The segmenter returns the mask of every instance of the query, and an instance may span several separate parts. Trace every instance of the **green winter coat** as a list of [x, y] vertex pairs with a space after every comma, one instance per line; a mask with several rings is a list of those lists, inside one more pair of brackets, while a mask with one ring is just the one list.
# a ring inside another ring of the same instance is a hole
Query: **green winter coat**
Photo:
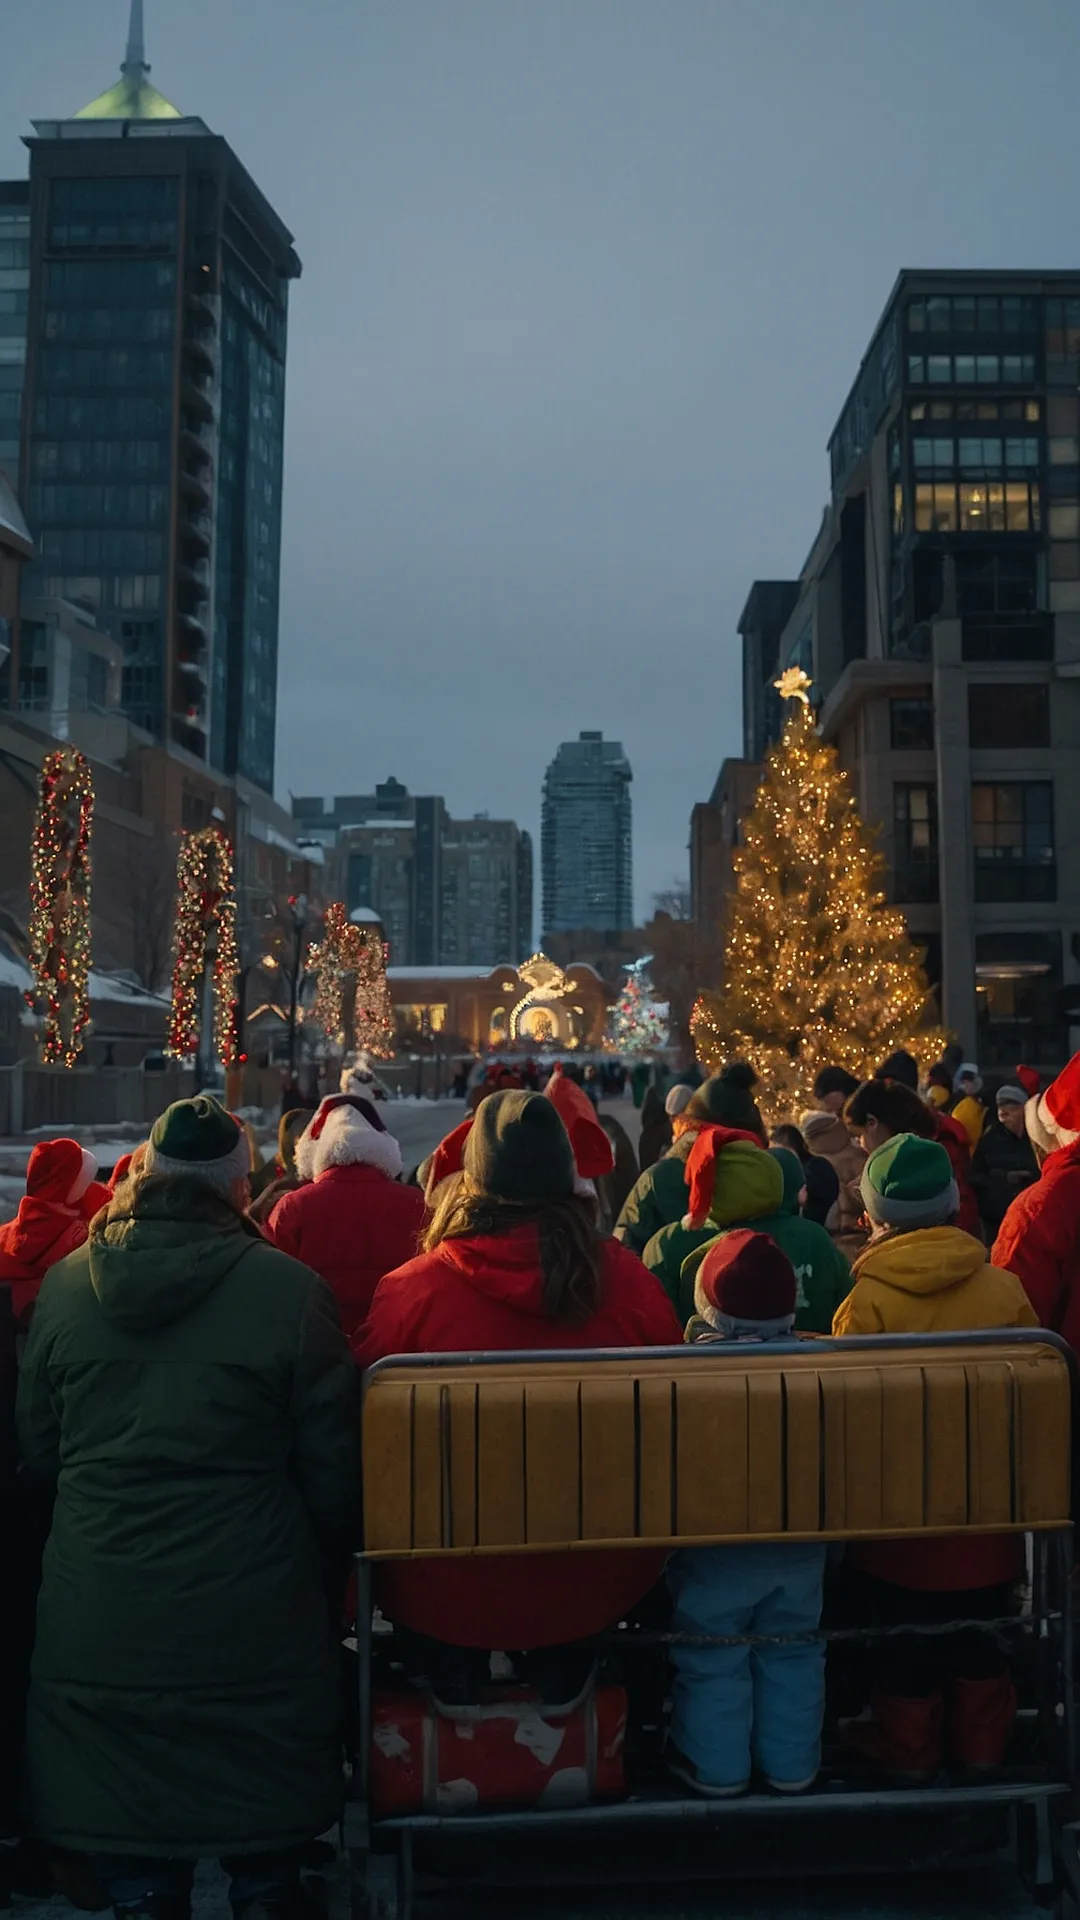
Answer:
[[338, 1652], [330, 1594], [339, 1589], [359, 1520], [358, 1382], [328, 1287], [306, 1268], [266, 1244], [226, 1203], [194, 1183], [150, 1177], [124, 1184], [82, 1248], [48, 1272], [37, 1303], [18, 1389], [18, 1427], [25, 1464], [57, 1488], [54, 1521], [45, 1556], [29, 1709], [27, 1760], [34, 1829], [51, 1841], [80, 1851], [193, 1858], [266, 1851], [309, 1840], [336, 1819], [342, 1797]]
[[[825, 1229], [803, 1218], [798, 1210], [802, 1179], [801, 1167], [797, 1179], [786, 1163], [799, 1167], [794, 1155], [786, 1154], [779, 1157], [786, 1181], [782, 1209], [766, 1217], [732, 1222], [725, 1232], [737, 1227], [769, 1235], [789, 1258], [796, 1272], [797, 1286], [795, 1331], [827, 1334], [831, 1331], [833, 1314], [852, 1288], [852, 1274], [847, 1261]], [[697, 1272], [707, 1249], [719, 1236], [714, 1228], [688, 1229], [680, 1221], [661, 1230], [650, 1241], [643, 1254], [644, 1264], [661, 1280], [680, 1318], [687, 1323], [695, 1312], [694, 1290]]]
[[689, 1129], [679, 1136], [665, 1155], [640, 1175], [625, 1202], [614, 1227], [614, 1236], [641, 1255], [649, 1241], [661, 1228], [679, 1220], [686, 1212], [689, 1200], [685, 1163], [697, 1138], [697, 1130]]

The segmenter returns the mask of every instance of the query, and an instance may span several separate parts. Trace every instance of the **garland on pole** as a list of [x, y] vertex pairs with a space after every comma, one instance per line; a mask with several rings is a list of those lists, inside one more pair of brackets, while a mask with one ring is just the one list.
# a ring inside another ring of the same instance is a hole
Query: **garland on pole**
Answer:
[[226, 1068], [236, 1065], [238, 1049], [235, 1014], [237, 977], [239, 972], [232, 846], [222, 829], [214, 825], [182, 835], [177, 866], [177, 896], [173, 943], [174, 961], [171, 1011], [167, 1053], [185, 1059], [197, 1053], [200, 1036], [202, 979], [208, 965], [212, 965], [214, 1053]]
[[50, 753], [42, 764], [38, 800], [31, 845], [29, 964], [35, 984], [25, 995], [28, 1006], [45, 1016], [40, 1055], [44, 1063], [73, 1067], [83, 1047], [83, 1037], [90, 1021], [89, 978], [91, 952], [89, 847], [94, 805], [94, 790], [88, 761], [81, 752], [68, 746]]
[[310, 951], [307, 964], [316, 981], [316, 996], [310, 1017], [321, 1027], [331, 1045], [346, 1046], [347, 985], [351, 977], [355, 982], [352, 1024], [354, 1028], [353, 1043], [358, 1050], [382, 1058], [392, 1057], [394, 1028], [386, 974], [387, 949], [380, 935], [370, 928], [354, 925], [348, 918], [343, 903], [331, 902], [323, 913], [323, 940]]

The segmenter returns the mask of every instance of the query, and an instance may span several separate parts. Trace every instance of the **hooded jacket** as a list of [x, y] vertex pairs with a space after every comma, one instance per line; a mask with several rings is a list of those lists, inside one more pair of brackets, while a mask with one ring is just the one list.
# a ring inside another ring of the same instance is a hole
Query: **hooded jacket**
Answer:
[[[634, 1256], [613, 1241], [602, 1242], [602, 1298], [598, 1312], [581, 1325], [554, 1321], [543, 1310], [538, 1227], [530, 1222], [502, 1234], [448, 1240], [380, 1281], [358, 1354], [364, 1366], [390, 1354], [680, 1345], [683, 1333], [663, 1292]], [[661, 1576], [665, 1555], [646, 1549], [574, 1553], [385, 1563], [378, 1570], [377, 1593], [382, 1610], [399, 1625], [452, 1644], [505, 1650], [547, 1646], [585, 1638], [614, 1624]]]
[[[26, 1191], [15, 1218], [0, 1228], [0, 1282], [8, 1284], [15, 1321], [25, 1326], [46, 1271], [86, 1241], [90, 1219], [110, 1199], [109, 1189], [92, 1178], [97, 1166], [91, 1156], [66, 1139], [39, 1143], [31, 1152], [26, 1174]], [[82, 1151], [82, 1174], [74, 1181], [71, 1160], [77, 1165]], [[69, 1198], [74, 1185], [78, 1197]]]
[[[855, 1263], [853, 1288], [837, 1312], [832, 1328], [835, 1336], [888, 1333], [935, 1333], [1038, 1325], [1037, 1317], [1017, 1279], [988, 1262], [983, 1244], [954, 1225], [908, 1231], [887, 1233], [872, 1242]], [[1011, 1535], [971, 1536], [949, 1539], [879, 1542], [851, 1549], [854, 1562], [876, 1577], [919, 1590], [949, 1591], [1001, 1584], [1017, 1577], [1023, 1564], [1022, 1539]]]
[[689, 1126], [675, 1141], [667, 1153], [637, 1179], [622, 1208], [614, 1228], [614, 1238], [636, 1253], [642, 1253], [652, 1236], [665, 1226], [680, 1220], [687, 1211], [689, 1196], [686, 1162], [696, 1142], [697, 1129]]
[[45, 1556], [29, 1709], [27, 1757], [35, 1831], [76, 1850], [185, 1858], [265, 1851], [305, 1841], [336, 1819], [341, 1794], [337, 1649], [326, 1581], [355, 1544], [359, 1506], [357, 1381], [328, 1288], [306, 1269], [271, 1248], [222, 1200], [192, 1181], [146, 1176], [125, 1185], [93, 1225], [89, 1242], [47, 1275], [31, 1326], [18, 1393], [19, 1438], [26, 1467], [56, 1490], [54, 1521]]
[[827, 1161], [837, 1175], [840, 1187], [835, 1220], [830, 1216], [829, 1229], [839, 1234], [849, 1234], [858, 1229], [864, 1210], [859, 1188], [859, 1183], [866, 1158], [864, 1151], [851, 1137], [840, 1116], [831, 1116], [831, 1123], [826, 1125], [822, 1114], [803, 1115], [800, 1123], [813, 1154]]
[[[835, 1312], [852, 1287], [852, 1276], [847, 1260], [824, 1228], [802, 1217], [799, 1208], [804, 1172], [795, 1155], [783, 1149], [773, 1155], [779, 1161], [784, 1179], [783, 1201], [776, 1212], [757, 1218], [742, 1218], [723, 1230], [725, 1234], [737, 1228], [769, 1236], [793, 1264], [797, 1282], [795, 1331], [826, 1334], [831, 1331]], [[661, 1279], [681, 1319], [687, 1324], [696, 1311], [695, 1286], [698, 1269], [708, 1249], [719, 1237], [712, 1228], [697, 1232], [678, 1225], [661, 1230], [647, 1246], [643, 1262]]]
[[1080, 1353], [1080, 1142], [1058, 1148], [1044, 1160], [1039, 1180], [1019, 1193], [1008, 1208], [993, 1247], [993, 1262], [1018, 1277], [1041, 1325], [1063, 1335], [1075, 1352]]
[[262, 1228], [273, 1245], [309, 1266], [329, 1284], [335, 1296], [346, 1338], [355, 1345], [380, 1278], [415, 1255], [425, 1210], [422, 1192], [397, 1180], [402, 1165], [400, 1147], [390, 1132], [369, 1123], [353, 1106], [325, 1102], [296, 1144], [296, 1172], [305, 1184], [281, 1196]]

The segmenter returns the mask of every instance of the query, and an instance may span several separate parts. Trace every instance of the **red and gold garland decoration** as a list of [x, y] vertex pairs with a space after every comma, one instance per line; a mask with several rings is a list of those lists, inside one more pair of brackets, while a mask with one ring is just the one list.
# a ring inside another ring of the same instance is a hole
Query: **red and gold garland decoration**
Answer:
[[43, 1063], [75, 1066], [90, 1019], [89, 978], [91, 952], [89, 847], [95, 794], [88, 760], [75, 748], [65, 747], [48, 754], [43, 763], [31, 847], [29, 962], [35, 985], [24, 994], [28, 1005], [45, 1018], [40, 1052]]
[[350, 977], [355, 977], [353, 1016], [355, 1048], [382, 1059], [392, 1057], [394, 1028], [386, 975], [387, 947], [375, 930], [350, 923], [343, 903], [331, 902], [323, 915], [323, 940], [310, 951], [307, 965], [316, 978], [316, 994], [311, 1017], [322, 1029], [331, 1045], [346, 1045], [346, 984]]
[[207, 966], [212, 965], [214, 1052], [226, 1068], [234, 1066], [237, 1058], [236, 993], [239, 968], [232, 848], [227, 836], [217, 825], [183, 834], [177, 862], [177, 896], [173, 943], [174, 960], [171, 1011], [167, 1052], [176, 1058], [187, 1058], [197, 1053], [200, 1038], [201, 986]]

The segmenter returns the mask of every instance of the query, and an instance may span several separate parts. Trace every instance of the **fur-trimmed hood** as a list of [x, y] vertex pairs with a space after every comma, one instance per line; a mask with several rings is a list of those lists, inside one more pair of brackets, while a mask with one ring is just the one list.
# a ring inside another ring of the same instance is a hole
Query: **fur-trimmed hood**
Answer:
[[403, 1160], [399, 1143], [385, 1128], [371, 1102], [354, 1096], [336, 1095], [324, 1100], [295, 1145], [296, 1171], [302, 1181], [311, 1181], [331, 1168], [356, 1164], [372, 1166], [392, 1180], [402, 1173]]

